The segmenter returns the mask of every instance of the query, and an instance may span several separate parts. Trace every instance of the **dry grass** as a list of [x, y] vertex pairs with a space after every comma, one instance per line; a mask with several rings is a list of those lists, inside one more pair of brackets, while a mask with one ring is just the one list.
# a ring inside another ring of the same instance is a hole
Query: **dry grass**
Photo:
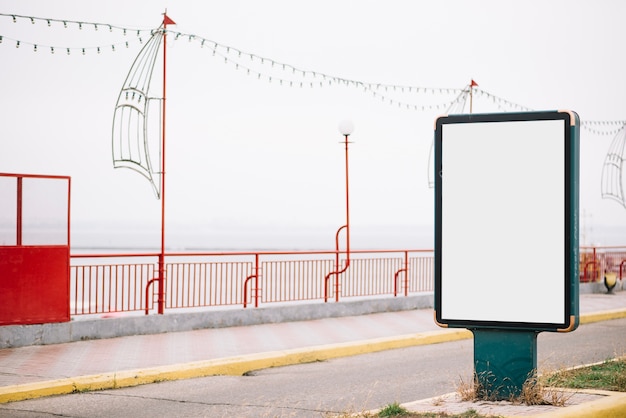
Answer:
[[[540, 379], [533, 375], [526, 380], [523, 385], [519, 395], [511, 397], [509, 401], [516, 404], [535, 405], [544, 405], [563, 406], [573, 395], [548, 386], [544, 383], [544, 379]], [[461, 379], [457, 385], [456, 392], [462, 401], [495, 401], [498, 397], [497, 393], [487, 393], [481, 386], [478, 379], [475, 376], [472, 381], [468, 382]]]

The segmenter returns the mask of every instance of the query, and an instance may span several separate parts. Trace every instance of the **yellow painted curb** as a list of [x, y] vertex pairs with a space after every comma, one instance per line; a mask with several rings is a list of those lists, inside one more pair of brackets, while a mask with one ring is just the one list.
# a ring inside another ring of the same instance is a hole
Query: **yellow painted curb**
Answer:
[[68, 394], [74, 392], [75, 388], [71, 379], [58, 379], [58, 380], [39, 382], [20, 385], [15, 385], [0, 387], [0, 403], [4, 403], [40, 397], [63, 394]]
[[171, 365], [86, 376], [0, 387], [0, 403], [5, 403], [47, 396], [67, 394], [77, 392], [135, 386], [162, 381], [176, 380], [216, 375], [242, 375], [249, 371], [325, 360], [412, 346], [432, 344], [471, 338], [471, 332], [463, 329], [445, 330], [337, 344], [325, 345], [298, 349], [277, 351], [211, 360]]
[[[420, 333], [335, 344], [225, 358], [212, 360], [109, 373], [0, 387], [0, 403], [4, 403], [55, 395], [59, 395], [85, 391], [109, 389], [134, 386], [162, 381], [183, 379], [216, 375], [242, 375], [249, 371], [325, 360], [342, 357], [378, 352], [386, 350], [454, 341], [473, 338], [470, 330], [460, 329], [444, 329]], [[580, 315], [580, 323], [584, 324], [622, 318], [626, 318], [626, 310], [613, 310], [584, 315]]]
[[585, 324], [604, 321], [616, 319], [626, 318], [626, 310], [622, 309], [616, 310], [610, 310], [587, 314], [581, 315], [579, 319], [580, 324]]
[[[606, 396], [601, 399], [563, 408], [562, 410], [553, 411], [535, 415], [528, 416], [528, 418], [611, 418], [626, 417], [626, 393], [595, 390], [585, 390], [584, 393], [592, 393]], [[577, 392], [583, 392], [581, 389]]]

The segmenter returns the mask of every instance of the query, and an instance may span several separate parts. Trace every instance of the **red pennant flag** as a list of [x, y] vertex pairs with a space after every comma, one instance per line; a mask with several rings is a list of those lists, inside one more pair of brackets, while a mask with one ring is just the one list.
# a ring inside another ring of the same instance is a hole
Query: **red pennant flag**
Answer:
[[163, 22], [164, 26], [165, 26], [169, 24], [175, 24], [173, 25], [177, 24], [170, 18], [165, 14], [164, 13], [164, 18]]
[[470, 87], [473, 87], [478, 86], [478, 85], [472, 78], [471, 81]]

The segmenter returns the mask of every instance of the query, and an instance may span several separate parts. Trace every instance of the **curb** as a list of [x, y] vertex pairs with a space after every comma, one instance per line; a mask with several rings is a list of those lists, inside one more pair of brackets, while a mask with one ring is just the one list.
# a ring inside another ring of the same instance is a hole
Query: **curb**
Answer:
[[580, 325], [585, 324], [610, 320], [626, 318], [626, 309], [618, 309], [616, 310], [610, 310], [580, 315], [579, 320]]
[[603, 391], [597, 390], [577, 390], [577, 392], [581, 392], [601, 395], [605, 395], [605, 398], [572, 406], [566, 407], [560, 410], [531, 416], [529, 417], [536, 418], [603, 418], [622, 417], [626, 416], [626, 393], [620, 392]]
[[[242, 375], [247, 372], [261, 369], [306, 363], [406, 347], [441, 343], [472, 338], [472, 333], [465, 329], [443, 329], [435, 331], [358, 341], [325, 345], [239, 356], [203, 361], [92, 375], [0, 387], [0, 404], [54, 395], [60, 395], [86, 391], [120, 388], [159, 382], [217, 375]], [[615, 319], [626, 318], [626, 310], [610, 310], [580, 316], [580, 323], [584, 324]], [[623, 398], [619, 399], [626, 409], [626, 393]]]
[[[590, 400], [577, 404], [550, 410], [544, 412], [534, 413], [530, 408], [537, 408], [537, 406], [526, 407], [518, 404], [502, 405], [498, 402], [477, 403], [476, 412], [490, 416], [507, 417], [512, 418], [516, 417], [533, 418], [610, 418], [626, 416], [626, 393], [600, 390], [557, 388], [566, 393], [594, 395], [601, 399]], [[440, 414], [444, 412], [456, 413], [467, 408], [467, 401], [461, 404], [440, 406], [446, 402], [445, 398], [454, 397], [456, 393], [450, 393], [445, 395], [402, 404], [407, 410], [423, 413]], [[429, 409], [428, 405], [434, 405]], [[378, 410], [368, 411], [377, 412]]]
[[255, 370], [306, 363], [406, 347], [433, 344], [472, 338], [471, 331], [460, 330], [444, 330], [365, 340], [346, 343], [324, 345], [288, 350], [270, 352], [202, 361], [109, 373], [0, 387], [0, 403], [12, 402], [54, 395], [60, 395], [86, 391], [120, 388], [164, 381], [219, 375], [240, 375]]

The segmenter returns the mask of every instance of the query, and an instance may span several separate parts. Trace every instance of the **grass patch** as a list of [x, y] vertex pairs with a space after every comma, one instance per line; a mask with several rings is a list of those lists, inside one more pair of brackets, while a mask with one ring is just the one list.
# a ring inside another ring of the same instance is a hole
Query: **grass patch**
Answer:
[[619, 358], [621, 359], [610, 360], [597, 364], [585, 367], [559, 371], [544, 377], [545, 384], [549, 386], [579, 389], [593, 389], [626, 392], [626, 358]]
[[407, 409], [401, 406], [396, 402], [388, 405], [381, 409], [378, 413], [378, 417], [395, 417], [404, 415], [408, 413]]
[[[622, 357], [589, 366], [546, 373], [540, 377], [532, 377], [527, 380], [519, 397], [509, 400], [514, 403], [521, 403], [529, 405], [550, 405], [563, 406], [572, 394], [556, 390], [555, 388], [590, 389], [626, 392], [626, 357]], [[346, 414], [338, 416], [338, 418], [474, 418], [490, 418], [494, 415], [483, 415], [472, 409], [458, 414], [427, 412], [410, 412], [396, 402], [386, 406], [377, 413]], [[461, 381], [457, 388], [457, 393], [462, 400], [467, 401], [485, 400], [480, 398], [476, 380], [467, 382]]]

